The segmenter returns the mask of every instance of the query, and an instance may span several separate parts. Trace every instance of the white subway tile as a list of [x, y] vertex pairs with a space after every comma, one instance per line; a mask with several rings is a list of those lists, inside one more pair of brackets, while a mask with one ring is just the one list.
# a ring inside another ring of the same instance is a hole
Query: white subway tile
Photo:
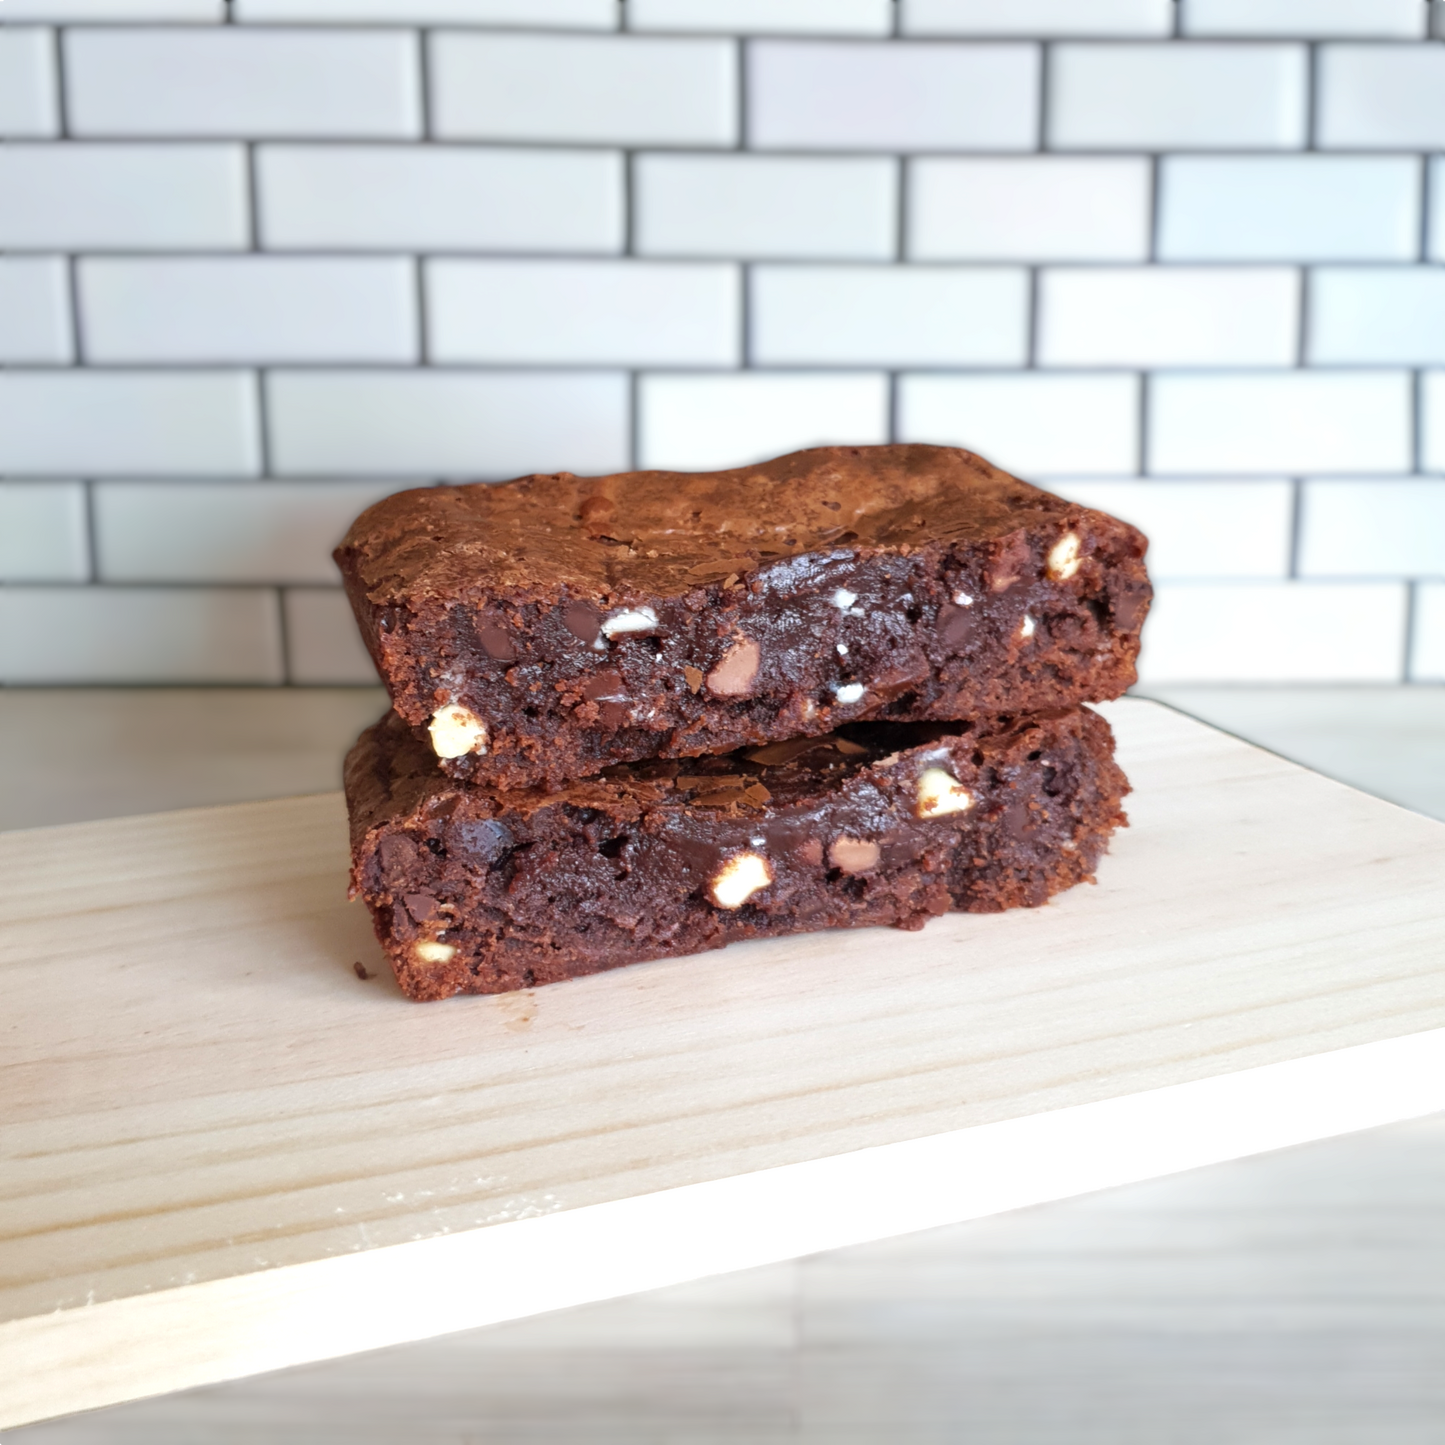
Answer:
[[294, 482], [235, 482], [132, 481], [96, 483], [93, 496], [97, 575], [102, 582], [334, 583], [338, 576], [330, 554], [360, 511], [401, 487], [383, 483], [362, 484], [336, 481]]
[[1167, 37], [1173, 32], [1173, 6], [1170, 0], [1005, 0], [900, 0], [902, 34], [924, 36], [965, 35], [1064, 37]]
[[1352, 478], [1308, 481], [1303, 488], [1299, 562], [1300, 575], [1327, 577], [1445, 577], [1445, 480]]
[[192, 23], [215, 24], [225, 19], [225, 0], [4, 0], [4, 24], [14, 24], [37, 21], [47, 23]]
[[79, 291], [88, 362], [373, 362], [417, 360], [418, 326], [414, 264], [409, 258], [239, 256], [235, 257], [85, 258], [79, 262]]
[[1300, 276], [1294, 269], [1161, 267], [1120, 269], [1092, 267], [1045, 270], [1039, 279], [1039, 361], [1047, 366], [1285, 366], [1294, 364], [1298, 351]]
[[1051, 58], [1048, 143], [1058, 149], [1135, 149], [1294, 148], [1305, 144], [1308, 83], [1306, 50], [1300, 45], [1151, 44], [1056, 45]]
[[120, 683], [281, 683], [284, 679], [278, 598], [274, 590], [226, 588], [9, 587], [0, 590], [0, 682], [13, 684]]
[[1445, 371], [1425, 372], [1421, 379], [1420, 390], [1420, 419], [1422, 452], [1421, 469], [1432, 472], [1445, 472]]
[[67, 112], [72, 133], [81, 136], [285, 136], [409, 138], [421, 135], [420, 64], [415, 33], [401, 30], [252, 30], [228, 25], [211, 29], [68, 29], [64, 34]]
[[913, 375], [900, 378], [898, 400], [898, 440], [964, 446], [1020, 476], [1132, 473], [1138, 466], [1139, 379], [1129, 374], [1058, 375], [1023, 373], [1012, 375]]
[[1397, 682], [1401, 680], [1407, 591], [1403, 584], [1241, 583], [1171, 582], [1158, 587], [1145, 630], [1139, 669], [1143, 684], [1207, 682], [1308, 682], [1331, 683]]
[[1318, 268], [1309, 277], [1309, 360], [1316, 364], [1437, 364], [1445, 362], [1445, 270], [1436, 267]]
[[1294, 497], [1292, 484], [1286, 480], [1192, 480], [1188, 481], [1049, 479], [1049, 490], [1082, 504], [1102, 510], [1140, 528], [1149, 539], [1148, 567], [1151, 578], [1158, 580], [1213, 578], [1283, 579], [1289, 572]]
[[442, 31], [429, 36], [431, 113], [435, 132], [440, 138], [678, 146], [734, 144], [737, 134], [737, 46], [725, 39]]
[[1323, 147], [1354, 149], [1440, 149], [1445, 141], [1445, 47], [1427, 44], [1373, 45], [1336, 44], [1320, 47], [1318, 66], [1318, 143]]
[[259, 471], [259, 436], [254, 375], [238, 371], [117, 371], [80, 370], [16, 371], [0, 372], [0, 473], [38, 475], [134, 475], [138, 474], [249, 475]]
[[748, 155], [687, 155], [649, 154], [636, 158], [634, 203], [637, 251], [652, 255], [761, 258], [892, 259], [896, 248], [897, 162], [885, 158], [785, 157]]
[[0, 582], [83, 582], [90, 576], [85, 490], [82, 483], [73, 481], [12, 481], [0, 481]]
[[880, 444], [888, 438], [888, 381], [882, 374], [752, 373], [725, 375], [650, 375], [639, 378], [639, 467], [660, 469], [709, 470], [739, 466], [820, 444]]
[[1026, 270], [1016, 267], [775, 265], [754, 267], [750, 283], [750, 326], [753, 362], [763, 365], [1022, 365], [1028, 357], [1029, 283]]
[[634, 31], [706, 32], [748, 34], [816, 34], [888, 36], [893, 28], [893, 0], [625, 0], [627, 29]]
[[1143, 261], [1149, 257], [1151, 216], [1150, 162], [1142, 158], [1043, 157], [1026, 158], [920, 158], [909, 162], [906, 232], [908, 257], [917, 260]]
[[1407, 372], [1320, 372], [1155, 375], [1151, 380], [1149, 470], [1160, 474], [1406, 472], [1411, 466], [1411, 388]]
[[289, 588], [283, 593], [288, 681], [300, 685], [375, 685], [379, 678], [363, 643], [344, 592], [334, 588]]
[[617, 152], [467, 147], [367, 147], [262, 146], [257, 151], [259, 226], [264, 246], [279, 249], [381, 249], [618, 252], [622, 246], [624, 226], [622, 157]]
[[609, 473], [626, 469], [629, 455], [629, 405], [627, 377], [621, 372], [462, 373], [416, 370], [331, 372], [275, 371], [266, 376], [266, 390], [273, 464], [277, 473], [304, 475], [388, 475], [426, 473], [465, 479], [491, 479], [564, 469], [580, 473]]
[[732, 264], [629, 261], [436, 259], [426, 264], [427, 326], [430, 360], [441, 363], [730, 366], [740, 362], [741, 290], [738, 268]]
[[1037, 146], [1039, 53], [1036, 45], [881, 42], [779, 41], [750, 42], [747, 55], [748, 139], [753, 147], [837, 150], [1029, 150]]
[[58, 257], [0, 257], [0, 364], [65, 364], [73, 359], [69, 289], [65, 259]]
[[414, 25], [464, 24], [597, 30], [611, 30], [617, 27], [617, 0], [232, 0], [232, 18], [239, 23], [293, 24], [317, 23], [396, 23]]
[[1159, 255], [1167, 261], [1244, 260], [1248, 261], [1415, 260], [1419, 244], [1420, 161], [1413, 157], [1359, 157], [1310, 155], [1294, 157], [1168, 157], [1161, 164]]
[[1412, 654], [1410, 664], [1410, 680], [1417, 682], [1445, 682], [1445, 584], [1422, 584], [1416, 588]]
[[0, 28], [0, 137], [49, 137], [58, 132], [58, 103], [54, 31], [43, 28], [7, 28]]
[[155, 248], [240, 249], [247, 245], [249, 229], [244, 150], [240, 146], [195, 144], [8, 144], [0, 147], [0, 193], [7, 201], [0, 209], [0, 246], [15, 249]]
[[1346, 36], [1385, 38], [1421, 38], [1425, 34], [1427, 5], [1424, 0], [1180, 0], [1183, 33], [1190, 36], [1267, 37], [1295, 37], [1306, 39]]

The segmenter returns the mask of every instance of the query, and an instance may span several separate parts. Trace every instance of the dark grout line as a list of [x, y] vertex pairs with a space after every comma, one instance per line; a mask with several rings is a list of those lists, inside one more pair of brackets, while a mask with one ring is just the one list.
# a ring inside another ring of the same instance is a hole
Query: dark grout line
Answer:
[[87, 554], [86, 583], [91, 586], [100, 583], [99, 566], [98, 532], [95, 507], [94, 481], [87, 479], [82, 483], [84, 504], [84, 529]]
[[629, 470], [636, 471], [640, 469], [641, 396], [641, 376], [639, 371], [631, 370], [628, 374], [629, 387], [628, 406], [628, 419], [629, 441], [628, 446]]
[[1025, 367], [1029, 370], [1038, 370], [1038, 354], [1041, 314], [1039, 294], [1041, 284], [1042, 266], [1035, 264], [1027, 267], [1028, 281], [1026, 354]]
[[636, 208], [637, 188], [635, 174], [638, 158], [637, 151], [628, 150], [622, 153], [622, 218], [623, 228], [621, 256], [635, 256]]
[[431, 31], [425, 27], [417, 30], [417, 49], [419, 96], [421, 108], [421, 138], [424, 142], [434, 140], [434, 128], [433, 81], [430, 48]]
[[896, 444], [899, 440], [899, 415], [902, 374], [895, 371], [888, 373], [889, 392], [888, 399], [888, 441]]
[[1319, 80], [1320, 48], [1317, 42], [1309, 42], [1307, 52], [1306, 81], [1306, 137], [1304, 150], [1309, 153], [1317, 150], [1320, 90]]
[[1036, 152], [1049, 151], [1050, 97], [1052, 87], [1053, 49], [1049, 43], [1039, 45], [1039, 74], [1036, 122], [1037, 126]]
[[1412, 473], [1418, 475], [1425, 474], [1425, 438], [1426, 412], [1425, 398], [1426, 370], [1415, 368], [1412, 372], [1411, 403], [1411, 461]]
[[248, 214], [248, 248], [252, 253], [261, 250], [260, 240], [261, 222], [259, 200], [259, 188], [257, 176], [257, 142], [248, 142], [244, 145], [246, 181], [246, 195]]
[[1302, 370], [1307, 367], [1312, 328], [1313, 268], [1306, 265], [1297, 269], [1298, 305], [1296, 367]]
[[1149, 454], [1149, 432], [1152, 420], [1151, 411], [1151, 387], [1152, 373], [1145, 371], [1137, 373], [1138, 399], [1138, 433], [1137, 440], [1138, 454], [1136, 458], [1135, 474], [1140, 478], [1147, 478], [1149, 474], [1148, 466]]
[[427, 304], [426, 258], [420, 254], [410, 257], [414, 270], [413, 280], [416, 309], [416, 330], [417, 364], [424, 367], [430, 363], [430, 343]]
[[281, 648], [282, 678], [281, 686], [295, 685], [293, 680], [292, 641], [288, 624], [285, 591], [285, 587], [277, 586], [274, 590], [277, 601], [277, 621]]
[[753, 283], [753, 263], [742, 261], [739, 265], [739, 367], [749, 369], [754, 365], [753, 309], [752, 287]]
[[53, 52], [52, 57], [56, 82], [57, 139], [66, 140], [72, 139], [69, 112], [69, 90], [66, 66], [64, 62], [64, 38], [66, 27], [58, 26], [53, 30], [52, 41]]
[[1401, 681], [1408, 684], [1412, 681], [1414, 644], [1417, 626], [1418, 598], [1419, 581], [1411, 579], [1406, 582], [1406, 603], [1403, 634], [1403, 651], [1401, 673]]
[[1292, 478], [1291, 483], [1291, 503], [1289, 549], [1287, 576], [1289, 580], [1298, 580], [1300, 576], [1300, 558], [1303, 529], [1304, 505], [1304, 484], [1301, 478]]
[[72, 253], [65, 258], [67, 291], [70, 310], [70, 336], [73, 354], [72, 365], [79, 367], [85, 365], [86, 357], [78, 267], [80, 258]]
[[1419, 261], [1425, 263], [1429, 261], [1431, 242], [1431, 204], [1433, 187], [1435, 183], [1432, 173], [1434, 166], [1431, 155], [1425, 154], [1420, 157], [1420, 192]]
[[258, 367], [251, 373], [255, 389], [259, 461], [259, 476], [256, 480], [266, 479], [273, 476], [272, 457], [273, 452], [268, 403], [268, 390], [266, 385], [267, 367]]

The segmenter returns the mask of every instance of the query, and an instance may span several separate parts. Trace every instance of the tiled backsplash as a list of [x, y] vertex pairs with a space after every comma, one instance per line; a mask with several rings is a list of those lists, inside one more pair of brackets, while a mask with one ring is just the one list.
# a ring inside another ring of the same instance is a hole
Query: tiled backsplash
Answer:
[[1145, 527], [1160, 593], [1144, 657], [1146, 681], [1445, 681], [1445, 165], [1445, 24], [1414, 0], [586, 0], [0, 0], [0, 472], [0, 682], [332, 682], [369, 679], [327, 554], [354, 513], [395, 487], [536, 470], [724, 467], [825, 440], [954, 442]]

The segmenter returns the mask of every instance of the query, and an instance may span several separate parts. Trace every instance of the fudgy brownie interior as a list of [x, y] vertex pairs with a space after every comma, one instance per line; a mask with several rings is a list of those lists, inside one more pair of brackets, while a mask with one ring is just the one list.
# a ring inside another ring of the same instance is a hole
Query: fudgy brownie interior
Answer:
[[824, 737], [796, 739], [697, 760], [622, 764], [560, 790], [502, 790], [444, 776], [430, 751], [393, 712], [363, 734], [345, 763], [353, 849], [353, 895], [364, 897], [403, 990], [420, 999], [530, 987], [648, 958], [695, 953], [741, 939], [872, 923], [913, 929], [950, 908], [983, 912], [1040, 903], [1091, 875], [1112, 831], [1124, 821], [1119, 803], [1129, 787], [1113, 759], [1113, 738], [1104, 719], [1082, 708], [972, 722], [852, 724]]

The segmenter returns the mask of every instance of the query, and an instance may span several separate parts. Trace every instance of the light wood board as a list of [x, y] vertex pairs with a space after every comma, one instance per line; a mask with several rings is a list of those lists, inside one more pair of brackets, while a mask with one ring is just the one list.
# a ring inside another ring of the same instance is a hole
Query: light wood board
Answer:
[[318, 1359], [998, 1211], [1445, 1108], [1445, 827], [1344, 788], [1151, 703], [1106, 707], [1137, 792], [1099, 881], [1034, 912], [941, 918], [919, 934], [868, 931], [819, 935], [646, 965], [525, 994], [414, 1006], [383, 975], [360, 981], [351, 966], [382, 969], [363, 908], [344, 902], [345, 816], [336, 795], [48, 829], [0, 838], [0, 1426]]

